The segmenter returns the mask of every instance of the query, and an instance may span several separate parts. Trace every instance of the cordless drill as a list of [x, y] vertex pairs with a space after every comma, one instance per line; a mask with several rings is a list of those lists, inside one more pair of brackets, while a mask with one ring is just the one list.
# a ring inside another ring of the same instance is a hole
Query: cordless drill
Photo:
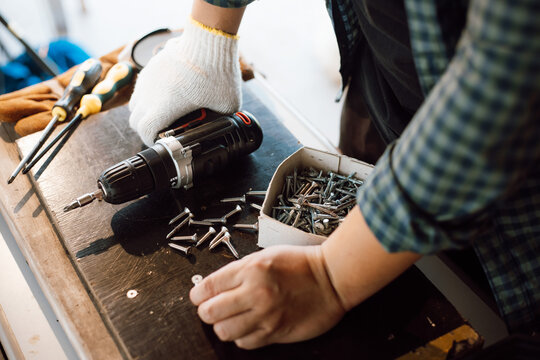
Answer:
[[157, 190], [171, 188], [177, 189], [183, 187], [187, 190], [202, 179], [213, 175], [241, 157], [258, 149], [262, 142], [263, 134], [260, 125], [253, 115], [243, 110], [232, 115], [224, 116], [185, 131], [179, 135], [161, 138], [153, 146], [142, 151], [131, 157], [112, 166], [104, 171], [99, 177], [97, 182], [98, 188], [95, 192], [86, 194], [79, 197], [65, 207], [63, 211], [68, 211], [87, 205], [96, 199], [101, 200], [114, 204], [120, 204], [133, 200]]

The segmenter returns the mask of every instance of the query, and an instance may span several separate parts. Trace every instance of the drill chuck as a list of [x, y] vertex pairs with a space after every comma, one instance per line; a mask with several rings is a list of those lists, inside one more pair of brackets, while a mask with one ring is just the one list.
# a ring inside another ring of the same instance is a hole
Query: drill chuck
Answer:
[[189, 188], [203, 179], [213, 175], [241, 157], [255, 151], [261, 145], [263, 136], [261, 128], [254, 116], [244, 111], [229, 116], [225, 116], [186, 131], [175, 137], [167, 137], [159, 140], [151, 147], [105, 170], [98, 179], [98, 186], [102, 193], [103, 200], [113, 204], [120, 204], [140, 197], [157, 190], [171, 188]]

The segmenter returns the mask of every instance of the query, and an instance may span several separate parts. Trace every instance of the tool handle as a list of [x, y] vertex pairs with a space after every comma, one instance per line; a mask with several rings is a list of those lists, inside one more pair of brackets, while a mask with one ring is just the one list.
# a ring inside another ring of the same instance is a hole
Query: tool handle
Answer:
[[102, 65], [97, 59], [88, 59], [81, 64], [75, 72], [69, 84], [66, 88], [61, 98], [54, 105], [52, 111], [53, 116], [58, 116], [58, 121], [64, 121], [69, 113], [73, 111], [74, 107], [78, 104], [84, 94], [88, 93], [95, 86], [99, 79], [102, 71]]
[[227, 149], [228, 156], [232, 159], [248, 154], [256, 150], [262, 144], [263, 134], [260, 125], [253, 115], [246, 111], [242, 111], [231, 115], [221, 117], [217, 119], [186, 131], [175, 137], [184, 147], [198, 145], [194, 147], [194, 157], [201, 153], [214, 149], [221, 146]]
[[177, 161], [163, 143], [159, 143], [105, 170], [98, 179], [98, 186], [103, 192], [103, 201], [114, 204], [121, 204], [157, 190], [168, 189], [172, 187], [187, 186], [192, 185], [191, 181], [200, 182], [222, 170], [240, 157], [255, 151], [261, 145], [263, 134], [260, 125], [253, 115], [246, 112], [241, 112], [228, 116], [224, 116], [213, 121], [185, 131], [181, 136], [176, 137], [184, 147], [193, 146], [193, 157], [191, 162], [184, 165], [192, 169], [192, 178], [190, 181], [186, 167], [180, 167]]
[[99, 83], [92, 89], [92, 93], [83, 96], [81, 100], [81, 104], [77, 114], [81, 114], [83, 118], [101, 111], [103, 105], [120, 89], [129, 83], [133, 77], [133, 68], [131, 64], [127, 62], [121, 62], [114, 65], [107, 74], [104, 80]]
[[184, 146], [193, 145], [193, 183], [198, 183], [206, 178], [211, 177], [234, 162], [239, 158], [248, 154], [258, 149], [262, 142], [263, 136], [262, 130], [259, 123], [253, 115], [245, 111], [228, 116], [222, 117], [210, 123], [204, 124], [177, 137]]

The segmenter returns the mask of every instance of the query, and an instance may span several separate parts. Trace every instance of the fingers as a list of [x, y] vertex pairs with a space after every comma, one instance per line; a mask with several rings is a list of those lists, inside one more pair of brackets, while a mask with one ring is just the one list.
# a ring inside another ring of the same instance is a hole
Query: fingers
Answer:
[[136, 131], [147, 146], [153, 145], [158, 133], [165, 129], [178, 119], [187, 114], [199, 108], [198, 106], [190, 104], [182, 96], [175, 96], [169, 99], [155, 99], [153, 103], [149, 103], [150, 98], [144, 93], [139, 93], [136, 88], [129, 105], [132, 112], [129, 121], [131, 127]]
[[225, 291], [234, 289], [241, 284], [241, 277], [236, 274], [241, 271], [244, 261], [241, 260], [230, 263], [207, 277], [200, 283], [191, 289], [190, 294], [190, 299], [194, 305], [198, 306], [205, 301]]
[[200, 304], [198, 311], [199, 316], [205, 323], [212, 324], [219, 322], [250, 310], [251, 306], [251, 300], [247, 295], [249, 294], [243, 294], [239, 287], [221, 293]]
[[254, 321], [254, 316], [252, 316], [251, 311], [248, 311], [215, 323], [213, 327], [214, 331], [220, 340], [225, 341], [234, 341], [249, 335], [255, 332], [259, 332], [258, 323]]
[[[150, 110], [144, 113], [146, 114], [137, 120], [136, 130], [139, 135], [143, 141], [148, 147], [153, 145], [158, 133], [172, 123], [175, 119], [171, 117], [169, 113], [164, 113]], [[132, 116], [137, 116], [138, 112], [139, 111], [135, 111]]]
[[243, 349], [250, 350], [265, 346], [271, 343], [272, 341], [268, 334], [266, 330], [261, 328], [254, 331], [244, 336], [239, 338], [234, 341], [237, 346]]
[[135, 106], [130, 116], [129, 122], [132, 129], [136, 131], [144, 143], [149, 147], [153, 145], [158, 133], [172, 123], [175, 119], [171, 117], [170, 113], [164, 113], [158, 110], [154, 107], [148, 108], [143, 104]]

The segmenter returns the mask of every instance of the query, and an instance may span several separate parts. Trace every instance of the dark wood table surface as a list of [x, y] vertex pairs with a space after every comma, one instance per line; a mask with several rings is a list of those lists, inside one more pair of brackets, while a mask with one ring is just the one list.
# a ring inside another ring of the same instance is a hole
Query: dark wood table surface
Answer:
[[[192, 359], [238, 359], [313, 358], [329, 359], [354, 358], [394, 358], [419, 348], [467, 324], [457, 311], [414, 266], [380, 292], [350, 312], [334, 329], [315, 339], [295, 344], [274, 345], [253, 351], [242, 351], [233, 344], [219, 341], [210, 327], [200, 321], [188, 297], [192, 275], [199, 274], [205, 276], [234, 259], [224, 246], [211, 251], [206, 247], [196, 250], [192, 256], [186, 257], [167, 246], [165, 235], [170, 231], [169, 220], [187, 205], [198, 219], [221, 216], [234, 206], [219, 203], [223, 197], [238, 196], [251, 189], [265, 190], [277, 164], [301, 145], [259, 99], [260, 95], [245, 87], [244, 108], [255, 115], [263, 126], [264, 140], [261, 148], [224, 171], [189, 190], [162, 191], [122, 205], [114, 205], [98, 202], [64, 214], [63, 207], [75, 197], [96, 189], [96, 179], [104, 169], [140, 151], [144, 146], [128, 125], [128, 111], [124, 106], [92, 117], [82, 123], [63, 144], [53, 160], [46, 157], [33, 171], [33, 181], [45, 210], [54, 224], [60, 241], [116, 345], [123, 357], [141, 359], [181, 358]], [[232, 240], [241, 256], [258, 250], [255, 233], [232, 231]], [[233, 222], [249, 223], [256, 221], [257, 214], [251, 207], [245, 207]], [[24, 155], [36, 140], [37, 133], [18, 140], [19, 149]], [[131, 289], [139, 294], [133, 298], [126, 296]], [[191, 235], [196, 229], [190, 228], [181, 233]], [[200, 235], [206, 231], [204, 227], [197, 231]]]

